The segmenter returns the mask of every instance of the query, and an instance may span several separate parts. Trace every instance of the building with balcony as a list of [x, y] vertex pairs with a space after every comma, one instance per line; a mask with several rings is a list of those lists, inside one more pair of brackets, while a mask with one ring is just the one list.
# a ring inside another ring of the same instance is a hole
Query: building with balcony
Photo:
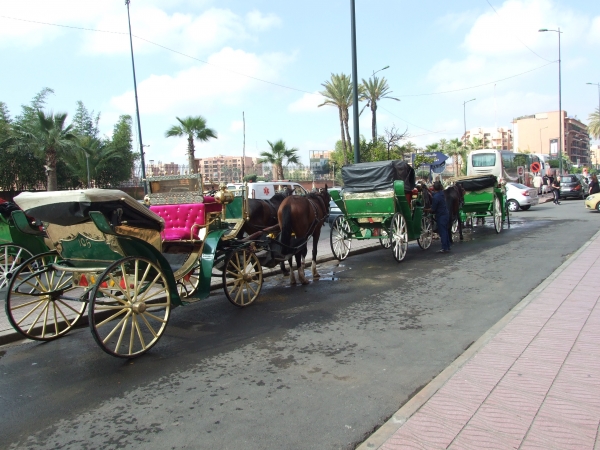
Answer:
[[204, 180], [210, 180], [216, 183], [221, 182], [242, 182], [243, 175], [255, 174], [259, 176], [263, 176], [263, 171], [262, 164], [258, 162], [259, 158], [250, 157], [217, 155], [219, 156], [200, 158], [195, 158], [196, 170], [200, 172]]
[[463, 142], [467, 141], [471, 141], [475, 138], [482, 140], [485, 148], [489, 148], [501, 150], [512, 150], [513, 146], [513, 137], [512, 132], [510, 129], [499, 127], [501, 128], [490, 127], [492, 128], [485, 128], [479, 127], [467, 131], [465, 136], [462, 137]]
[[[553, 158], [558, 158], [559, 123], [559, 111], [551, 111], [515, 118], [514, 123], [514, 147], [519, 151], [529, 151], [533, 153], [546, 154]], [[591, 164], [590, 153], [590, 137], [587, 131], [587, 126], [576, 118], [567, 116], [567, 111], [562, 111], [563, 154], [567, 155], [573, 165], [587, 165]]]
[[186, 170], [188, 166], [183, 166], [172, 162], [168, 163], [164, 163], [159, 160], [156, 164], [154, 160], [149, 160], [145, 167], [146, 176], [158, 176], [163, 175], [178, 174], [182, 171]]
[[322, 176], [327, 176], [331, 170], [330, 166], [330, 162], [333, 151], [311, 150], [309, 153], [309, 161], [310, 165], [309, 170], [314, 174], [316, 178], [320, 178]]

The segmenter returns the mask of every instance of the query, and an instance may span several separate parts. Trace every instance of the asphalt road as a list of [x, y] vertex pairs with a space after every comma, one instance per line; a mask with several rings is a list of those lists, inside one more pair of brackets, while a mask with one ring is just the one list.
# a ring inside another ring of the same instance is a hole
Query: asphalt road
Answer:
[[512, 215], [513, 227], [496, 236], [490, 222], [465, 233], [465, 242], [455, 244], [450, 254], [438, 254], [439, 240], [426, 252], [411, 243], [405, 262], [395, 263], [389, 249], [353, 256], [341, 265], [330, 263], [319, 269], [324, 278], [307, 286], [289, 287], [281, 276], [268, 281], [257, 304], [245, 309], [236, 309], [220, 293], [196, 305], [175, 309], [163, 339], [147, 355], [130, 362], [109, 357], [96, 346], [88, 330], [80, 329], [57, 341], [43, 344], [33, 342], [17, 343], [0, 348], [0, 447], [37, 449], [124, 448], [164, 449], [168, 448], [253, 449], [352, 449], [512, 308], [598, 230], [600, 213], [584, 211], [582, 201], [565, 201], [559, 206], [548, 203]]

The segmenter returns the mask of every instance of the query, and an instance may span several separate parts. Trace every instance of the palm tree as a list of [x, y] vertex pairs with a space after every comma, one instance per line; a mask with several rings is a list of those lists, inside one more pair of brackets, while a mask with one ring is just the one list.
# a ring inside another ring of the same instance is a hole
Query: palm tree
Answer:
[[591, 113], [589, 116], [588, 121], [589, 119], [588, 132], [596, 139], [600, 139], [600, 109], [597, 109], [596, 112]]
[[[109, 144], [91, 136], [79, 136], [77, 143], [69, 151], [70, 155], [65, 161], [71, 173], [75, 175], [83, 186], [89, 186], [91, 179], [95, 181], [97, 187], [105, 187], [108, 185], [107, 178], [111, 178], [110, 174], [114, 175], [114, 168], [118, 165], [126, 162], [124, 156], [120, 151]], [[88, 177], [88, 167], [89, 169], [89, 180]]]
[[194, 171], [195, 165], [195, 153], [194, 140], [196, 139], [202, 142], [206, 142], [211, 138], [217, 139], [217, 133], [212, 129], [206, 127], [206, 120], [201, 116], [189, 116], [183, 119], [176, 117], [176, 118], [179, 123], [178, 125], [174, 125], [165, 132], [165, 137], [187, 137], [188, 143], [188, 164], [191, 172]]
[[283, 166], [286, 166], [291, 163], [295, 164], [299, 164], [300, 160], [297, 154], [298, 150], [299, 149], [293, 148], [288, 149], [284, 141], [280, 139], [274, 143], [267, 141], [271, 149], [270, 153], [266, 151], [260, 153], [261, 157], [258, 162], [261, 163], [268, 163], [272, 165], [274, 170], [274, 177], [279, 180], [283, 179]]
[[32, 146], [37, 152], [42, 153], [46, 163], [47, 181], [47, 191], [56, 191], [58, 187], [56, 166], [58, 161], [64, 152], [72, 147], [77, 141], [77, 137], [72, 131], [72, 125], [65, 126], [65, 122], [67, 117], [67, 113], [45, 113], [40, 110], [36, 110], [35, 120], [16, 128], [22, 139], [18, 145]]
[[377, 139], [376, 115], [377, 107], [377, 102], [382, 99], [387, 98], [398, 101], [400, 100], [389, 95], [391, 92], [384, 76], [380, 79], [374, 75], [373, 78], [369, 78], [369, 80], [362, 79], [361, 91], [359, 99], [368, 101], [367, 106], [370, 106], [372, 114], [372, 140], [374, 143]]
[[349, 117], [349, 107], [353, 105], [353, 90], [350, 76], [343, 74], [335, 74], [331, 73], [331, 79], [321, 85], [326, 89], [319, 93], [326, 98], [325, 102], [317, 106], [331, 105], [338, 108], [340, 124], [342, 146], [344, 150], [344, 164], [348, 164], [348, 154], [351, 150], [352, 146], [349, 131], [349, 127], [348, 123]]
[[449, 141], [448, 147], [448, 154], [453, 157], [454, 165], [454, 171], [456, 176], [458, 176], [458, 172], [460, 151], [463, 147], [463, 143], [460, 139], [456, 138]]

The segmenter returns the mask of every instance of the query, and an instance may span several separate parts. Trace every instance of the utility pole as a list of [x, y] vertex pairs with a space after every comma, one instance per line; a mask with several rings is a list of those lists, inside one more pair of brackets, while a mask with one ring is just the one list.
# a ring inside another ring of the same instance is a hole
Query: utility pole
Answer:
[[350, 0], [351, 6], [351, 32], [352, 54], [352, 71], [353, 93], [353, 108], [354, 142], [354, 163], [360, 163], [360, 143], [358, 101], [357, 63], [356, 40], [356, 32], [355, 9], [355, 0]]
[[245, 114], [243, 111], [243, 149], [242, 168], [242, 181], [244, 180], [245, 174]]

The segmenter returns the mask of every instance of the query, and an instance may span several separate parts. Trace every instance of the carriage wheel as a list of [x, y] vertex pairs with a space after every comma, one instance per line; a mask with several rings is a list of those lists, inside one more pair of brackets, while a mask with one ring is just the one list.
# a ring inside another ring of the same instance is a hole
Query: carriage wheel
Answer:
[[16, 331], [33, 340], [48, 341], [55, 339], [64, 335], [74, 327], [86, 308], [89, 289], [75, 282], [73, 273], [54, 269], [50, 265], [60, 259], [55, 252], [51, 252], [38, 255], [25, 261], [12, 275], [8, 284], [5, 308], [9, 321]]
[[387, 249], [391, 247], [391, 240], [389, 235], [387, 231], [383, 229], [381, 229], [381, 236], [379, 239], [380, 244], [383, 248]]
[[344, 216], [338, 216], [331, 227], [330, 234], [330, 244], [333, 255], [340, 261], [346, 259], [351, 249], [351, 244], [352, 240], [350, 227], [348, 222]]
[[263, 279], [262, 268], [258, 258], [255, 253], [245, 248], [232, 251], [227, 257], [225, 263], [222, 277], [225, 294], [230, 302], [237, 306], [242, 307], [250, 305], [257, 299], [262, 287]]
[[108, 354], [119, 357], [130, 358], [141, 355], [154, 346], [164, 332], [169, 319], [171, 308], [171, 297], [165, 275], [157, 265], [144, 258], [127, 257], [112, 264], [101, 274], [92, 291], [88, 313], [89, 323], [92, 334], [99, 346]]
[[494, 198], [493, 206], [494, 224], [494, 225], [496, 232], [496, 233], [500, 233], [502, 229], [502, 212], [500, 204], [500, 201], [496, 195]]
[[510, 228], [510, 213], [508, 208], [508, 204], [506, 208], [506, 213], [507, 227]]
[[393, 255], [397, 262], [401, 261], [405, 258], [407, 250], [408, 244], [408, 238], [406, 222], [404, 218], [401, 213], [397, 213], [393, 216], [391, 228], [392, 242]]
[[19, 245], [11, 244], [0, 245], [0, 290], [6, 287], [10, 279], [10, 274], [26, 260], [33, 256], [29, 251]]
[[186, 275], [177, 281], [177, 288], [180, 298], [188, 298], [193, 296], [197, 292], [200, 282], [200, 265], [195, 265]]
[[433, 235], [432, 226], [432, 219], [429, 217], [423, 217], [421, 224], [421, 234], [417, 241], [421, 249], [425, 250], [429, 248], [432, 242]]

